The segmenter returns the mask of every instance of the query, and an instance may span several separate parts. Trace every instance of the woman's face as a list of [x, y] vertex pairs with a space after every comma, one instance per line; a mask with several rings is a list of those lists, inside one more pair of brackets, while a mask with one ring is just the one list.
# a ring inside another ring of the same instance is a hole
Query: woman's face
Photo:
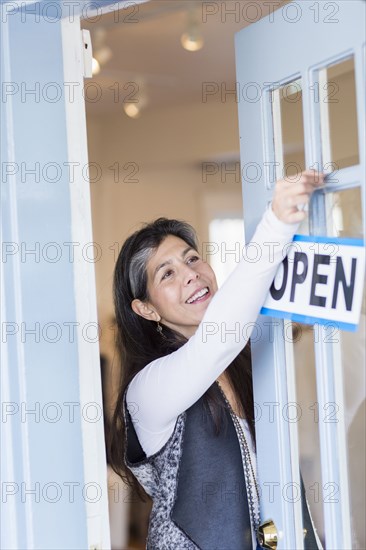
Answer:
[[215, 275], [209, 264], [201, 258], [199, 254], [183, 240], [173, 235], [168, 235], [152, 255], [147, 264], [148, 290], [150, 298], [149, 303], [160, 316], [160, 322], [184, 335], [187, 339], [194, 334], [213, 296], [217, 290], [217, 284]]

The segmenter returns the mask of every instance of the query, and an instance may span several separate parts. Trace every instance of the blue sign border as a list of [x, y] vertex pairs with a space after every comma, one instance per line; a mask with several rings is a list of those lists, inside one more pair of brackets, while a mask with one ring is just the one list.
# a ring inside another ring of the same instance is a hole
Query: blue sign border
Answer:
[[337, 245], [335, 244], [350, 246], [354, 246], [363, 247], [364, 243], [363, 239], [351, 238], [344, 238], [321, 236], [312, 236], [295, 234], [293, 240], [293, 242], [299, 241], [308, 242], [332, 244]]
[[342, 322], [316, 317], [303, 315], [284, 311], [269, 309], [271, 308], [262, 307], [259, 314], [261, 314], [283, 319], [284, 318], [289, 319], [293, 321], [312, 325], [316, 323], [323, 325], [330, 325], [339, 329], [340, 330], [345, 330], [353, 332], [357, 330], [358, 325], [349, 323]]

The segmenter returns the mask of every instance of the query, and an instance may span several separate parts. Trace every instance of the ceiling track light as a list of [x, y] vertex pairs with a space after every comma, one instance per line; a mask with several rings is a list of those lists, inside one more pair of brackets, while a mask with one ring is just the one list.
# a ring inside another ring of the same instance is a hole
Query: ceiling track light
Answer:
[[204, 43], [202, 36], [198, 33], [192, 32], [192, 30], [182, 34], [181, 39], [181, 43], [184, 49], [191, 52], [199, 51], [203, 47]]
[[99, 63], [98, 60], [94, 57], [93, 56], [92, 63], [92, 72], [93, 76], [94, 76], [100, 73], [101, 68]]
[[148, 96], [147, 92], [146, 83], [143, 78], [139, 76], [136, 78], [137, 92], [136, 90], [137, 98], [133, 101], [123, 103], [123, 108], [126, 115], [132, 119], [136, 119], [140, 117], [142, 112], [148, 104]]
[[93, 66], [92, 71], [94, 76], [100, 73], [101, 69], [113, 56], [113, 52], [111, 48], [105, 44], [106, 34], [107, 36], [106, 30], [102, 28], [98, 28], [93, 35], [93, 44], [94, 48], [93, 57]]
[[187, 18], [187, 23], [186, 30], [181, 36], [181, 43], [184, 49], [191, 52], [199, 51], [204, 46], [204, 41], [201, 30], [201, 24], [199, 18], [198, 11], [197, 7], [193, 7], [188, 11]]
[[123, 108], [126, 115], [131, 118], [136, 119], [140, 117], [141, 115], [141, 109], [138, 104], [134, 103], [124, 103]]

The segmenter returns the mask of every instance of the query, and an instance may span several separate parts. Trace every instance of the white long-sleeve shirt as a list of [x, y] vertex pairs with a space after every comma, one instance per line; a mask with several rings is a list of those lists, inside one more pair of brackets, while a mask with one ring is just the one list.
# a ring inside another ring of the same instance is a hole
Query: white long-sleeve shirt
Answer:
[[[126, 400], [139, 441], [147, 456], [154, 454], [166, 443], [173, 431], [178, 415], [185, 411], [198, 400], [229, 365], [245, 346], [250, 336], [255, 321], [264, 302], [278, 267], [286, 252], [286, 245], [291, 241], [299, 224], [286, 224], [279, 220], [269, 205], [256, 229], [251, 243], [255, 243], [247, 257], [243, 246], [243, 257], [225, 282], [213, 297], [195, 334], [180, 348], [169, 355], [154, 360], [141, 370], [132, 380], [127, 391]], [[252, 254], [256, 249], [258, 258], [254, 259]]]

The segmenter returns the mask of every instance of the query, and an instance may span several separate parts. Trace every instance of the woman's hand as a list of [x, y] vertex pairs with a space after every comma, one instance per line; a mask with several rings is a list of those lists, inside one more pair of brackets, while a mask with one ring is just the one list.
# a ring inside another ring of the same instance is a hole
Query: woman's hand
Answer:
[[300, 208], [309, 203], [312, 192], [324, 185], [324, 174], [313, 170], [306, 170], [300, 174], [280, 180], [276, 182], [274, 196], [272, 202], [272, 209], [278, 219], [286, 223], [291, 224], [297, 223], [303, 221], [306, 217], [306, 212]]

